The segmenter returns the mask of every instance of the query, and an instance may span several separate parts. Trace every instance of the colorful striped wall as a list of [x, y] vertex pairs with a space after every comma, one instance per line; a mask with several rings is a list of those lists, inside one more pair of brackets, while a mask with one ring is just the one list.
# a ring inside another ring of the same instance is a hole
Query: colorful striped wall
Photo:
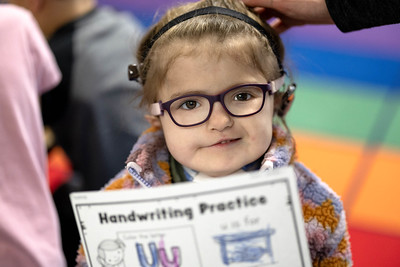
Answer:
[[[296, 100], [288, 117], [288, 122], [296, 139], [299, 159], [314, 171], [342, 197], [347, 213], [350, 230], [355, 266], [400, 266], [400, 201], [400, 25], [386, 26], [344, 34], [333, 26], [305, 26], [290, 30], [282, 35], [286, 48], [286, 64], [293, 75], [298, 86]], [[154, 0], [150, 1], [128, 0], [101, 0], [102, 4], [113, 5], [116, 9], [127, 10], [140, 19], [145, 26], [151, 25], [157, 14], [162, 14], [167, 7], [178, 2], [173, 0]]]

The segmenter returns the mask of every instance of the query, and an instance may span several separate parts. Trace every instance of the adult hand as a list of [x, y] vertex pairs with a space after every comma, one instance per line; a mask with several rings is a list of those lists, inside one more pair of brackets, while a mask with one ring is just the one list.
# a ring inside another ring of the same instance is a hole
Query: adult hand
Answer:
[[282, 33], [291, 27], [307, 24], [334, 24], [326, 5], [325, 0], [242, 0], [248, 7], [254, 7], [255, 12], [259, 13], [265, 20], [275, 18], [270, 24], [278, 33]]

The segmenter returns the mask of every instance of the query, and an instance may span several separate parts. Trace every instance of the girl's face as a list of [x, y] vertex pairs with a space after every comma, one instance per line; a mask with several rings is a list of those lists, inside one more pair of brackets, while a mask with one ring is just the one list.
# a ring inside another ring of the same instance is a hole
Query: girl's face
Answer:
[[[262, 156], [270, 145], [272, 134], [273, 97], [267, 94], [263, 109], [255, 115], [240, 118], [231, 116], [225, 111], [220, 102], [214, 103], [213, 110], [209, 120], [200, 125], [189, 127], [179, 127], [172, 121], [167, 112], [160, 116], [161, 125], [163, 129], [168, 148], [173, 157], [183, 165], [192, 169], [213, 177], [225, 176], [233, 173]], [[231, 57], [227, 55], [216, 58], [207, 53], [202, 53], [194, 55], [178, 57], [169, 68], [166, 78], [157, 96], [163, 103], [176, 97], [194, 92], [209, 95], [215, 95], [235, 86], [248, 83], [264, 83], [268, 82], [258, 70], [244, 64], [240, 64]]]

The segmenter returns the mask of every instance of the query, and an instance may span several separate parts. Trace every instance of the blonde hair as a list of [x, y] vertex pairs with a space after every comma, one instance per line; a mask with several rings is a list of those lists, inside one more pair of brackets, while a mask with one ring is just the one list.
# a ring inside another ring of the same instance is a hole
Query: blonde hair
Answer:
[[[194, 3], [190, 3], [169, 9], [159, 22], [152, 27], [142, 40], [137, 53], [137, 57], [140, 64], [140, 77], [143, 87], [142, 105], [147, 105], [157, 101], [157, 94], [167, 74], [169, 68], [176, 58], [183, 55], [196, 55], [196, 53], [210, 53], [214, 57], [219, 57], [227, 54], [242, 64], [246, 64], [260, 71], [267, 80], [274, 80], [282, 75], [279, 63], [283, 61], [284, 49], [280, 38], [265, 22], [247, 8], [241, 1], [233, 0], [203, 0]], [[170, 21], [181, 15], [194, 10], [211, 6], [224, 7], [244, 14], [256, 21], [270, 34], [272, 40], [269, 40], [251, 25], [239, 19], [217, 14], [199, 16], [191, 18], [172, 27], [160, 36], [150, 49], [148, 45], [160, 29]], [[272, 49], [278, 51], [279, 60]]]

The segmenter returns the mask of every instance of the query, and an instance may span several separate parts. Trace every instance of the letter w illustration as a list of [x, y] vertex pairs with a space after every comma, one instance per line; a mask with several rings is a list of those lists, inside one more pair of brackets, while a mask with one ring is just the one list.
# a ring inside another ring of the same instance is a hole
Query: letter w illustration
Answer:
[[147, 258], [144, 252], [143, 245], [138, 243], [136, 243], [136, 247], [141, 267], [158, 267], [158, 255], [156, 246], [154, 242], [150, 242], [152, 243], [149, 243], [149, 246], [151, 254], [152, 260], [151, 259], [152, 264], [149, 264], [147, 260]]
[[159, 249], [159, 254], [161, 263], [163, 267], [179, 267], [181, 266], [181, 262], [180, 251], [179, 247], [173, 247], [171, 248], [173, 256], [173, 260], [171, 261], [168, 260], [168, 257], [164, 248]]
[[149, 243], [149, 247], [151, 254], [152, 259], [151, 260], [151, 265], [149, 262], [145, 254], [143, 247], [143, 245], [139, 243], [136, 244], [136, 247], [139, 259], [140, 265], [142, 267], [158, 267], [160, 262], [162, 266], [163, 267], [180, 267], [181, 265], [181, 255], [179, 247], [172, 247], [171, 249], [173, 257], [172, 261], [169, 260], [166, 252], [165, 248], [157, 249], [157, 248], [154, 242], [150, 242], [152, 243]]

